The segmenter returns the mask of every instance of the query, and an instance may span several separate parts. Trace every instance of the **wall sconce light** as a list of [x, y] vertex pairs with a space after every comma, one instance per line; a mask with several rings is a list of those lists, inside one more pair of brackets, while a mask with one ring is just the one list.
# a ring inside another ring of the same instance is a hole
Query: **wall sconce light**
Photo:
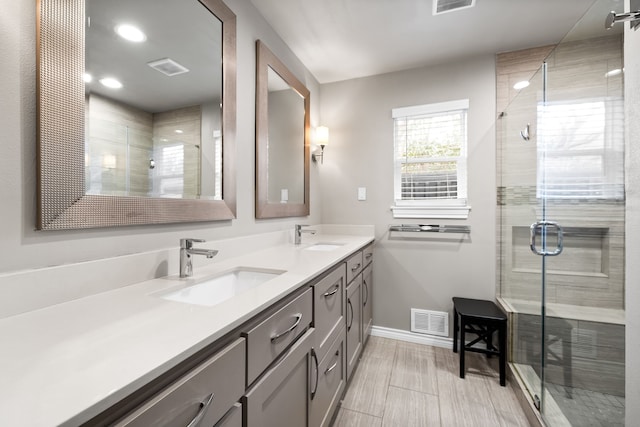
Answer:
[[323, 163], [324, 149], [328, 143], [329, 133], [329, 129], [324, 126], [320, 126], [315, 129], [315, 141], [314, 139], [315, 144], [319, 145], [321, 149], [319, 154], [313, 153], [312, 156], [312, 161], [317, 162], [319, 157], [321, 164]]

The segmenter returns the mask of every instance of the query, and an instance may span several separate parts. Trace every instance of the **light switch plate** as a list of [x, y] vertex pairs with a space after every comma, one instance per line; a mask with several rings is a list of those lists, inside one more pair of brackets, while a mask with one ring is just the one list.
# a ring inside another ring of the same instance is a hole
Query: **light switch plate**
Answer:
[[359, 201], [363, 201], [366, 200], [366, 187], [359, 187], [358, 190], [358, 199]]

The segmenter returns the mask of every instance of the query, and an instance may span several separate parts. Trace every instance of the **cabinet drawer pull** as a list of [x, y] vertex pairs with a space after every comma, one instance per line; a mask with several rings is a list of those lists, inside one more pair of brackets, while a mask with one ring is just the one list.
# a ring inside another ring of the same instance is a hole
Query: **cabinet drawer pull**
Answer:
[[373, 254], [372, 253], [368, 253], [364, 255], [366, 256], [365, 257], [367, 260], [372, 257]]
[[314, 389], [311, 393], [311, 400], [313, 400], [317, 392], [319, 379], [319, 364], [315, 350], [312, 347], [311, 352], [311, 354], [314, 359], [315, 363], [315, 369], [316, 373], [315, 380], [315, 385]]
[[302, 313], [298, 313], [294, 315], [296, 319], [293, 325], [286, 330], [280, 333], [275, 334], [271, 337], [271, 341], [272, 343], [291, 332], [299, 325], [301, 321], [303, 316]]
[[339, 360], [339, 350], [334, 354], [338, 357], [337, 358], [333, 365], [332, 365], [325, 370], [324, 373], [326, 375], [328, 374], [337, 367]]
[[357, 265], [351, 268], [351, 271], [354, 272], [358, 270], [361, 266], [361, 263], [358, 263]]
[[328, 291], [323, 294], [324, 297], [327, 298], [337, 293], [340, 287], [340, 283], [339, 281], [334, 285], [334, 289], [332, 291]]
[[349, 298], [347, 302], [351, 312], [351, 318], [347, 327], [347, 331], [351, 331], [350, 330], [353, 324], [354, 313], [353, 306], [350, 299]]
[[186, 427], [197, 427], [200, 422], [201, 422], [209, 407], [212, 403], [214, 395], [212, 392], [206, 399], [205, 397], [205, 402], [200, 402], [200, 408], [198, 412], [195, 416], [189, 423]]
[[363, 306], [367, 306], [369, 294], [368, 287], [366, 280], [363, 279], [364, 289], [366, 292], [366, 297], [365, 297], [363, 302]]

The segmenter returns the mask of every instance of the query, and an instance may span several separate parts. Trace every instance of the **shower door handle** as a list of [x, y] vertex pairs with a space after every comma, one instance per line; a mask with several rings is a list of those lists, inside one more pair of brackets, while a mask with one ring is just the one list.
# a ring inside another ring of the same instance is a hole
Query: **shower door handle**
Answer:
[[[530, 248], [533, 253], [542, 256], [556, 256], [561, 254], [563, 250], [563, 228], [557, 223], [552, 221], [548, 221], [541, 221], [531, 224], [530, 229]], [[549, 229], [553, 229], [557, 230], [557, 245], [554, 251], [546, 251], [546, 235]], [[545, 237], [543, 240], [543, 247], [541, 250], [536, 247], [536, 237], [538, 229], [540, 229], [542, 235], [543, 233]]]

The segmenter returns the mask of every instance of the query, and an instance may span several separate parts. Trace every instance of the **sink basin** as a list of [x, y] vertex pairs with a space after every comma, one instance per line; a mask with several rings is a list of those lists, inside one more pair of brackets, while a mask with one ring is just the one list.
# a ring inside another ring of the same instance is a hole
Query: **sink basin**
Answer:
[[199, 282], [189, 286], [160, 295], [161, 298], [168, 300], [204, 306], [214, 306], [246, 291], [256, 287], [284, 273], [286, 271], [278, 270], [255, 269], [241, 267], [222, 274]]
[[331, 251], [340, 247], [344, 245], [340, 243], [317, 243], [305, 248], [305, 250], [318, 251]]

